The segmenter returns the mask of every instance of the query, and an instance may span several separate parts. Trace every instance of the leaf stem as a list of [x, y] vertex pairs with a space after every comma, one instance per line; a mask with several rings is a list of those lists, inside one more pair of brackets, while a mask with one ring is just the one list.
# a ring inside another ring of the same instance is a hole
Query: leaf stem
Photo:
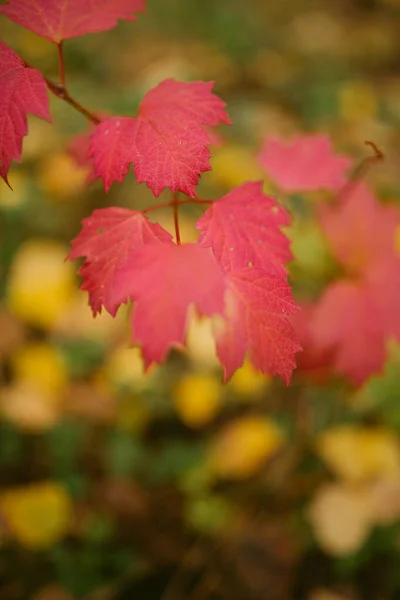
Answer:
[[174, 219], [175, 234], [177, 246], [181, 244], [180, 232], [179, 227], [179, 220], [178, 216], [179, 204], [183, 203], [181, 202], [180, 202], [177, 196], [177, 195], [176, 191], [173, 195], [173, 200], [172, 198], [171, 204], [173, 209]]
[[60, 81], [63, 88], [66, 89], [66, 80], [64, 62], [63, 47], [63, 43], [62, 41], [57, 44], [58, 56], [59, 69]]
[[171, 207], [175, 205], [178, 206], [186, 204], [212, 204], [214, 200], [205, 200], [194, 198], [190, 198], [180, 199], [176, 198], [168, 202], [153, 205], [145, 209], [141, 210], [142, 214], [145, 214], [152, 211], [168, 207]]
[[364, 158], [355, 169], [350, 178], [344, 185], [338, 193], [337, 200], [341, 202], [350, 194], [353, 193], [358, 184], [360, 183], [372, 166], [384, 159], [384, 155], [374, 142], [370, 141], [365, 141], [365, 144], [371, 147], [375, 155]]
[[[96, 114], [87, 109], [71, 96], [65, 86], [65, 76], [63, 62], [62, 52], [59, 48], [59, 62], [61, 83], [57, 83], [49, 79], [42, 74], [42, 76], [48, 88], [56, 97], [65, 101], [82, 114], [90, 121], [97, 125], [102, 121], [96, 115]], [[24, 60], [23, 63], [28, 68], [34, 68]], [[58, 43], [58, 48], [61, 46]]]
[[87, 119], [95, 124], [99, 124], [101, 121], [96, 115], [87, 109], [72, 97], [64, 86], [60, 84], [54, 82], [45, 77], [44, 78], [46, 83], [49, 90], [58, 98], [63, 100], [69, 104], [79, 112], [84, 115]]

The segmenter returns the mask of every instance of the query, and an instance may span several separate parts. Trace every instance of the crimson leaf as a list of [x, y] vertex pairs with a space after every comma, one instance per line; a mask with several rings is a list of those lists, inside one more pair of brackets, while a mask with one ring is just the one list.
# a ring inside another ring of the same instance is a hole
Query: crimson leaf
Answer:
[[89, 156], [93, 158], [96, 175], [102, 179], [106, 192], [114, 181], [121, 182], [127, 174], [132, 162], [137, 181], [146, 183], [157, 197], [165, 187], [193, 196], [201, 173], [210, 169], [208, 145], [210, 138], [203, 126], [231, 123], [224, 108], [225, 103], [211, 92], [214, 83], [196, 82], [184, 83], [169, 79], [163, 82], [146, 94], [140, 105], [137, 118], [115, 117], [105, 120], [97, 126], [91, 138]]
[[151, 223], [142, 213], [118, 207], [110, 207], [102, 209], [95, 210], [90, 217], [83, 220], [83, 226], [81, 231], [71, 244], [72, 247], [68, 257], [71, 261], [80, 257], [87, 257], [79, 272], [83, 280], [81, 288], [89, 292], [89, 303], [94, 314], [101, 312], [103, 305], [110, 314], [115, 315], [120, 304], [127, 301], [128, 296], [127, 292], [118, 295], [115, 284], [116, 273], [129, 271], [135, 263], [137, 255], [144, 245], [150, 243], [169, 244], [172, 240], [172, 236], [158, 224]]
[[0, 41], [0, 175], [7, 183], [7, 174], [12, 161], [21, 159], [23, 137], [27, 134], [27, 113], [31, 113], [50, 121], [47, 91], [45, 80], [39, 71], [25, 65], [24, 61], [11, 49], [4, 42]]
[[274, 199], [262, 193], [262, 182], [255, 181], [242, 184], [215, 202], [198, 221], [196, 227], [201, 230], [199, 244], [204, 247], [212, 247], [217, 260], [225, 271], [245, 267], [260, 267], [271, 273], [286, 277], [286, 270], [284, 264], [292, 258], [289, 246], [290, 242], [279, 228], [289, 224], [289, 216], [283, 207], [278, 205]]
[[118, 19], [134, 21], [136, 19], [133, 13], [144, 10], [145, 0], [9, 0], [7, 4], [0, 6], [0, 12], [16, 23], [45, 38], [57, 44], [67, 39], [84, 35], [90, 33], [103, 31], [116, 27]]

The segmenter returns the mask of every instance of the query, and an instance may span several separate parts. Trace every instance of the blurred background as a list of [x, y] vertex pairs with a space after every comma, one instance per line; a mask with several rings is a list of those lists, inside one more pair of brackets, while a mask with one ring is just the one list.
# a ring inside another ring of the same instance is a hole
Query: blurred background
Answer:
[[[106, 195], [98, 182], [87, 186], [88, 168], [79, 164], [79, 144], [74, 136], [89, 130], [82, 116], [61, 101], [51, 97], [52, 126], [32, 117], [20, 165], [14, 165], [8, 177], [14, 191], [1, 184], [0, 188], [0, 600], [184, 600], [383, 600], [400, 598], [400, 455], [399, 444], [400, 348], [393, 343], [384, 373], [356, 389], [345, 380], [325, 374], [323, 360], [302, 361], [290, 386], [258, 374], [246, 363], [224, 387], [213, 345], [209, 322], [191, 319], [187, 353], [172, 352], [167, 362], [144, 375], [140, 352], [130, 347], [128, 313], [122, 309], [115, 320], [105, 314], [93, 320], [85, 294], [78, 290], [77, 265], [64, 262], [71, 241], [92, 209], [112, 205], [142, 209], [155, 202], [147, 187], [135, 183], [132, 173]], [[71, 94], [91, 110], [133, 116], [144, 93], [164, 79], [215, 81], [215, 91], [227, 102], [233, 126], [221, 128], [213, 141], [213, 170], [200, 178], [199, 197], [216, 198], [244, 180], [266, 178], [256, 158], [262, 143], [268, 136], [320, 131], [330, 135], [337, 150], [352, 155], [356, 163], [368, 155], [363, 142], [370, 138], [385, 152], [386, 161], [366, 175], [382, 200], [400, 203], [399, 157], [400, 131], [400, 0], [245, 0], [150, 0], [136, 23], [120, 23], [117, 29], [68, 41], [65, 45], [67, 82]], [[295, 259], [290, 273], [297, 297], [314, 297], [331, 279], [337, 268], [310, 209], [316, 198], [287, 199], [294, 223], [290, 231]], [[57, 54], [54, 45], [1, 18], [0, 37], [47, 77], [57, 80]], [[201, 213], [198, 208], [183, 207], [180, 218], [183, 242], [196, 239], [195, 222]], [[169, 212], [159, 211], [150, 216], [171, 230], [172, 219]], [[170, 199], [165, 191], [158, 202]]]

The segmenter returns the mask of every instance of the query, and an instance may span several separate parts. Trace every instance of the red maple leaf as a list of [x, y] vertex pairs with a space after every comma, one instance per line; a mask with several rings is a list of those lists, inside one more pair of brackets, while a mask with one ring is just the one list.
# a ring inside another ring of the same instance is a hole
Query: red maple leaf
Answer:
[[0, 41], [0, 175], [7, 183], [7, 174], [12, 161], [21, 159], [23, 137], [27, 134], [27, 112], [51, 121], [49, 110], [46, 82], [40, 72], [25, 65], [22, 59], [10, 48], [4, 43]]
[[347, 376], [354, 385], [360, 385], [370, 374], [378, 372], [382, 369], [385, 359], [385, 333], [382, 321], [382, 315], [376, 304], [376, 290], [364, 283], [359, 283], [345, 280], [331, 284], [325, 291], [315, 308], [311, 325], [311, 330], [318, 349], [322, 352], [333, 350], [333, 366], [337, 372]]
[[262, 193], [262, 182], [255, 181], [242, 184], [215, 202], [211, 206], [198, 221], [196, 227], [201, 230], [199, 244], [204, 247], [212, 247], [217, 261], [225, 271], [247, 267], [259, 267], [271, 273], [286, 277], [285, 263], [292, 258], [289, 240], [279, 228], [290, 224], [289, 216], [285, 209], [272, 198]]
[[287, 316], [293, 315], [298, 309], [292, 298], [290, 286], [281, 278], [256, 268], [241, 269], [227, 273], [228, 294], [226, 300], [225, 322], [216, 329], [217, 352], [225, 371], [225, 380], [229, 378], [236, 369], [242, 365], [246, 352], [255, 367], [265, 373], [279, 375], [288, 385], [295, 365], [294, 354], [301, 349]]
[[386, 343], [391, 336], [400, 340], [400, 260], [395, 251], [394, 237], [399, 218], [396, 207], [381, 205], [364, 184], [360, 183], [353, 193], [337, 206], [323, 209], [320, 216], [321, 222], [336, 257], [345, 268], [348, 274], [347, 278], [332, 283], [325, 291], [315, 307], [310, 325], [313, 339], [320, 350], [332, 350], [333, 365], [337, 372], [346, 375], [355, 385], [359, 385], [372, 374], [382, 370], [386, 356]]
[[116, 26], [119, 19], [132, 21], [137, 20], [133, 13], [144, 10], [145, 0], [9, 0], [7, 4], [0, 6], [0, 12], [16, 23], [44, 38], [58, 44], [64, 40], [91, 33], [107, 30]]
[[301, 135], [288, 140], [284, 140], [278, 137], [270, 137], [266, 139], [259, 155], [259, 161], [261, 165], [277, 184], [279, 188], [288, 193], [299, 191], [316, 191], [322, 189], [329, 189], [336, 190], [343, 186], [346, 181], [346, 174], [351, 164], [351, 160], [347, 156], [334, 154], [330, 140], [326, 135]]
[[106, 192], [114, 181], [121, 182], [127, 174], [132, 162], [137, 181], [146, 183], [157, 197], [165, 187], [193, 196], [201, 173], [211, 169], [209, 161], [210, 153], [208, 146], [210, 139], [203, 126], [231, 123], [224, 109], [225, 103], [211, 92], [214, 83], [196, 82], [184, 83], [168, 79], [147, 93], [140, 105], [137, 118], [119, 117], [108, 118], [97, 126], [91, 138], [89, 156], [93, 158], [96, 175], [102, 178]]
[[328, 239], [333, 252], [337, 260], [350, 271], [358, 273], [363, 271], [371, 265], [394, 253], [394, 240], [396, 228], [399, 221], [399, 212], [395, 206], [384, 206], [380, 204], [375, 196], [364, 183], [359, 183], [347, 200], [337, 206], [330, 207], [326, 206], [321, 207], [319, 219], [323, 230]]
[[146, 244], [167, 244], [172, 242], [172, 236], [158, 224], [151, 223], [142, 213], [122, 208], [111, 207], [95, 210], [90, 217], [83, 220], [83, 227], [79, 234], [71, 243], [72, 247], [68, 257], [71, 261], [80, 257], [86, 257], [85, 261], [79, 272], [83, 280], [80, 288], [89, 293], [89, 303], [94, 314], [101, 312], [103, 305], [110, 314], [115, 315], [121, 303], [126, 302], [128, 297], [127, 292], [123, 293], [115, 284], [116, 275], [120, 272], [124, 273], [135, 265], [137, 255]]
[[146, 366], [163, 360], [171, 346], [184, 344], [186, 329], [188, 307], [193, 304], [200, 315], [223, 314], [225, 285], [221, 272], [211, 251], [195, 244], [171, 245], [150, 244], [145, 246], [131, 267], [119, 272], [116, 278], [115, 287], [117, 295], [122, 296], [126, 294], [136, 303], [132, 317], [133, 341], [140, 343]]

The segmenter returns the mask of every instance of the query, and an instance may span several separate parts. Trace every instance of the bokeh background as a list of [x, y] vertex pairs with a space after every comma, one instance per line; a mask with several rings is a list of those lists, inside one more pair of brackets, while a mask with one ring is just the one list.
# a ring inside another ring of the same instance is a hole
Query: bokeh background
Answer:
[[[139, 351], [130, 347], [128, 313], [122, 310], [115, 320], [105, 314], [93, 320], [85, 294], [78, 290], [77, 265], [65, 262], [70, 240], [78, 233], [81, 220], [95, 208], [112, 205], [144, 209], [155, 201], [149, 190], [136, 184], [132, 173], [106, 196], [99, 183], [87, 187], [87, 169], [78, 166], [68, 147], [73, 136], [88, 129], [83, 117], [63, 102], [51, 97], [52, 126], [32, 117], [24, 144], [22, 165], [14, 165], [9, 178], [14, 191], [0, 186], [0, 598], [4, 600], [131, 600], [219, 600], [383, 600], [400, 598], [400, 348], [393, 343], [385, 370], [356, 389], [340, 377], [325, 377], [316, 369], [298, 369], [289, 388], [244, 366], [224, 387], [211, 338], [209, 323], [191, 320], [187, 353], [172, 352], [167, 363], [144, 375]], [[400, 133], [400, 0], [217, 0], [148, 0], [148, 8], [135, 23], [120, 23], [116, 29], [65, 43], [67, 81], [71, 94], [92, 110], [133, 116], [144, 93], [165, 78], [215, 80], [215, 91], [226, 101], [234, 126], [221, 128], [213, 146], [213, 170], [200, 178], [199, 197], [216, 198], [244, 180], [265, 178], [256, 156], [265, 137], [319, 131], [330, 134], [337, 149], [361, 160], [368, 154], [363, 141], [371, 138], [386, 155], [385, 161], [366, 175], [383, 200], [400, 203], [399, 157]], [[314, 198], [288, 199], [294, 223], [290, 231], [295, 258], [291, 271], [293, 288], [299, 297], [320, 293], [335, 271], [334, 261], [313, 217]], [[57, 80], [57, 59], [55, 46], [1, 18], [0, 37], [48, 77]], [[194, 240], [198, 207], [181, 210], [182, 240]], [[159, 211], [151, 216], [171, 229], [170, 212]]]

